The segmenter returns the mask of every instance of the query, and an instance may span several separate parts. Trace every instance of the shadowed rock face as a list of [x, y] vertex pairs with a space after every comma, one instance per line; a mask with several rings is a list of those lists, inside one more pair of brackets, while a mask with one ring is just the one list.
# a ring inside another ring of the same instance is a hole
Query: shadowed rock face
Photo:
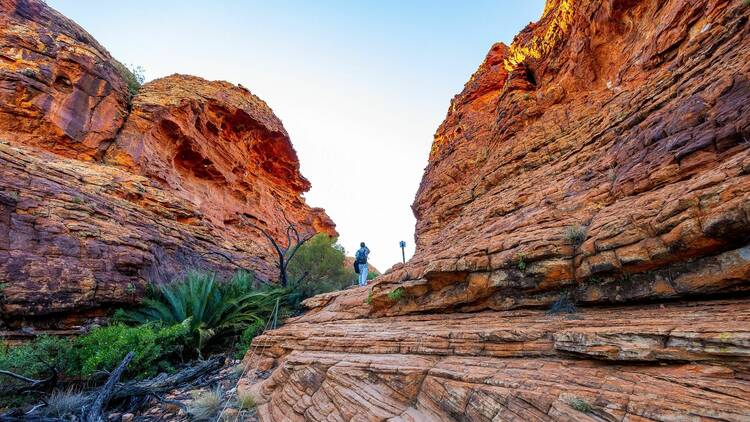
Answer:
[[261, 227], [281, 239], [289, 223], [295, 224], [304, 235], [322, 232], [335, 235], [335, 226], [323, 209], [309, 207], [302, 196], [311, 186], [299, 172], [299, 161], [283, 125], [264, 102], [245, 89], [225, 82], [211, 82], [192, 76], [175, 75], [147, 83], [132, 100], [115, 61], [85, 31], [39, 1], [0, 1], [0, 142], [0, 268], [2, 320], [13, 328], [27, 324], [65, 329], [122, 304], [134, 303], [143, 296], [147, 282], [165, 282], [193, 267], [227, 274], [240, 266], [254, 270], [261, 279], [276, 279], [275, 254], [268, 242], [254, 226]]
[[[318, 296], [307, 301], [310, 312], [257, 339], [247, 362], [276, 368], [270, 378], [257, 384], [251, 375], [247, 386], [258, 398], [261, 420], [472, 420], [750, 420], [748, 292], [750, 288], [750, 6], [741, 1], [634, 0], [630, 1], [549, 0], [541, 20], [526, 27], [509, 46], [497, 43], [461, 93], [454, 98], [445, 120], [438, 130], [415, 203], [417, 252], [411, 262], [393, 268], [368, 288]], [[580, 309], [571, 319], [545, 313], [544, 309], [570, 301]]]

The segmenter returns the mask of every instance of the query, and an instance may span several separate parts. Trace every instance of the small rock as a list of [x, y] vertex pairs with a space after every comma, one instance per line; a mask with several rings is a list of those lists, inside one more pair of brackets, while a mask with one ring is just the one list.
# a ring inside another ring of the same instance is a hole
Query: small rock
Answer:
[[124, 413], [121, 418], [121, 422], [132, 422], [133, 418], [134, 420], [134, 415], [131, 413]]
[[239, 412], [237, 409], [232, 408], [228, 408], [222, 412], [222, 420], [227, 421], [232, 421], [236, 419], [237, 419]]

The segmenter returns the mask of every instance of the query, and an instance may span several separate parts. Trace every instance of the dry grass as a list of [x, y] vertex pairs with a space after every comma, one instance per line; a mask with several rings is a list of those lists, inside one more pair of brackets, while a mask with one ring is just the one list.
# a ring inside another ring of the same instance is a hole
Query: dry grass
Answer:
[[87, 402], [87, 396], [79, 391], [71, 389], [70, 390], [54, 391], [47, 400], [47, 405], [42, 409], [42, 413], [46, 416], [56, 418], [62, 418], [68, 416], [76, 415], [83, 407]]
[[207, 391], [200, 394], [188, 405], [188, 413], [192, 416], [192, 420], [199, 421], [206, 421], [215, 420], [221, 409], [222, 405], [222, 391], [219, 389], [211, 391]]

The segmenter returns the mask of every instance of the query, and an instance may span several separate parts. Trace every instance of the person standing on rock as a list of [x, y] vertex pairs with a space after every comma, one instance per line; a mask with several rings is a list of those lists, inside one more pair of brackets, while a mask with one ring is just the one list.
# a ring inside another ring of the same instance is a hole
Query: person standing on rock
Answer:
[[359, 286], [365, 286], [367, 283], [367, 278], [369, 270], [367, 262], [367, 259], [370, 252], [369, 248], [367, 248], [364, 242], [360, 242], [360, 248], [355, 255], [356, 263], [358, 267], [359, 271]]

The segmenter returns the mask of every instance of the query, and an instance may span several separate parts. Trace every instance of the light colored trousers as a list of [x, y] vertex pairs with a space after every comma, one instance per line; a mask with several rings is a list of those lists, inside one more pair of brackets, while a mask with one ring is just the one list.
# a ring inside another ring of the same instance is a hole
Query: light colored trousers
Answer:
[[359, 266], [359, 286], [365, 286], [367, 283], [367, 278], [369, 269], [367, 263], [360, 263]]

